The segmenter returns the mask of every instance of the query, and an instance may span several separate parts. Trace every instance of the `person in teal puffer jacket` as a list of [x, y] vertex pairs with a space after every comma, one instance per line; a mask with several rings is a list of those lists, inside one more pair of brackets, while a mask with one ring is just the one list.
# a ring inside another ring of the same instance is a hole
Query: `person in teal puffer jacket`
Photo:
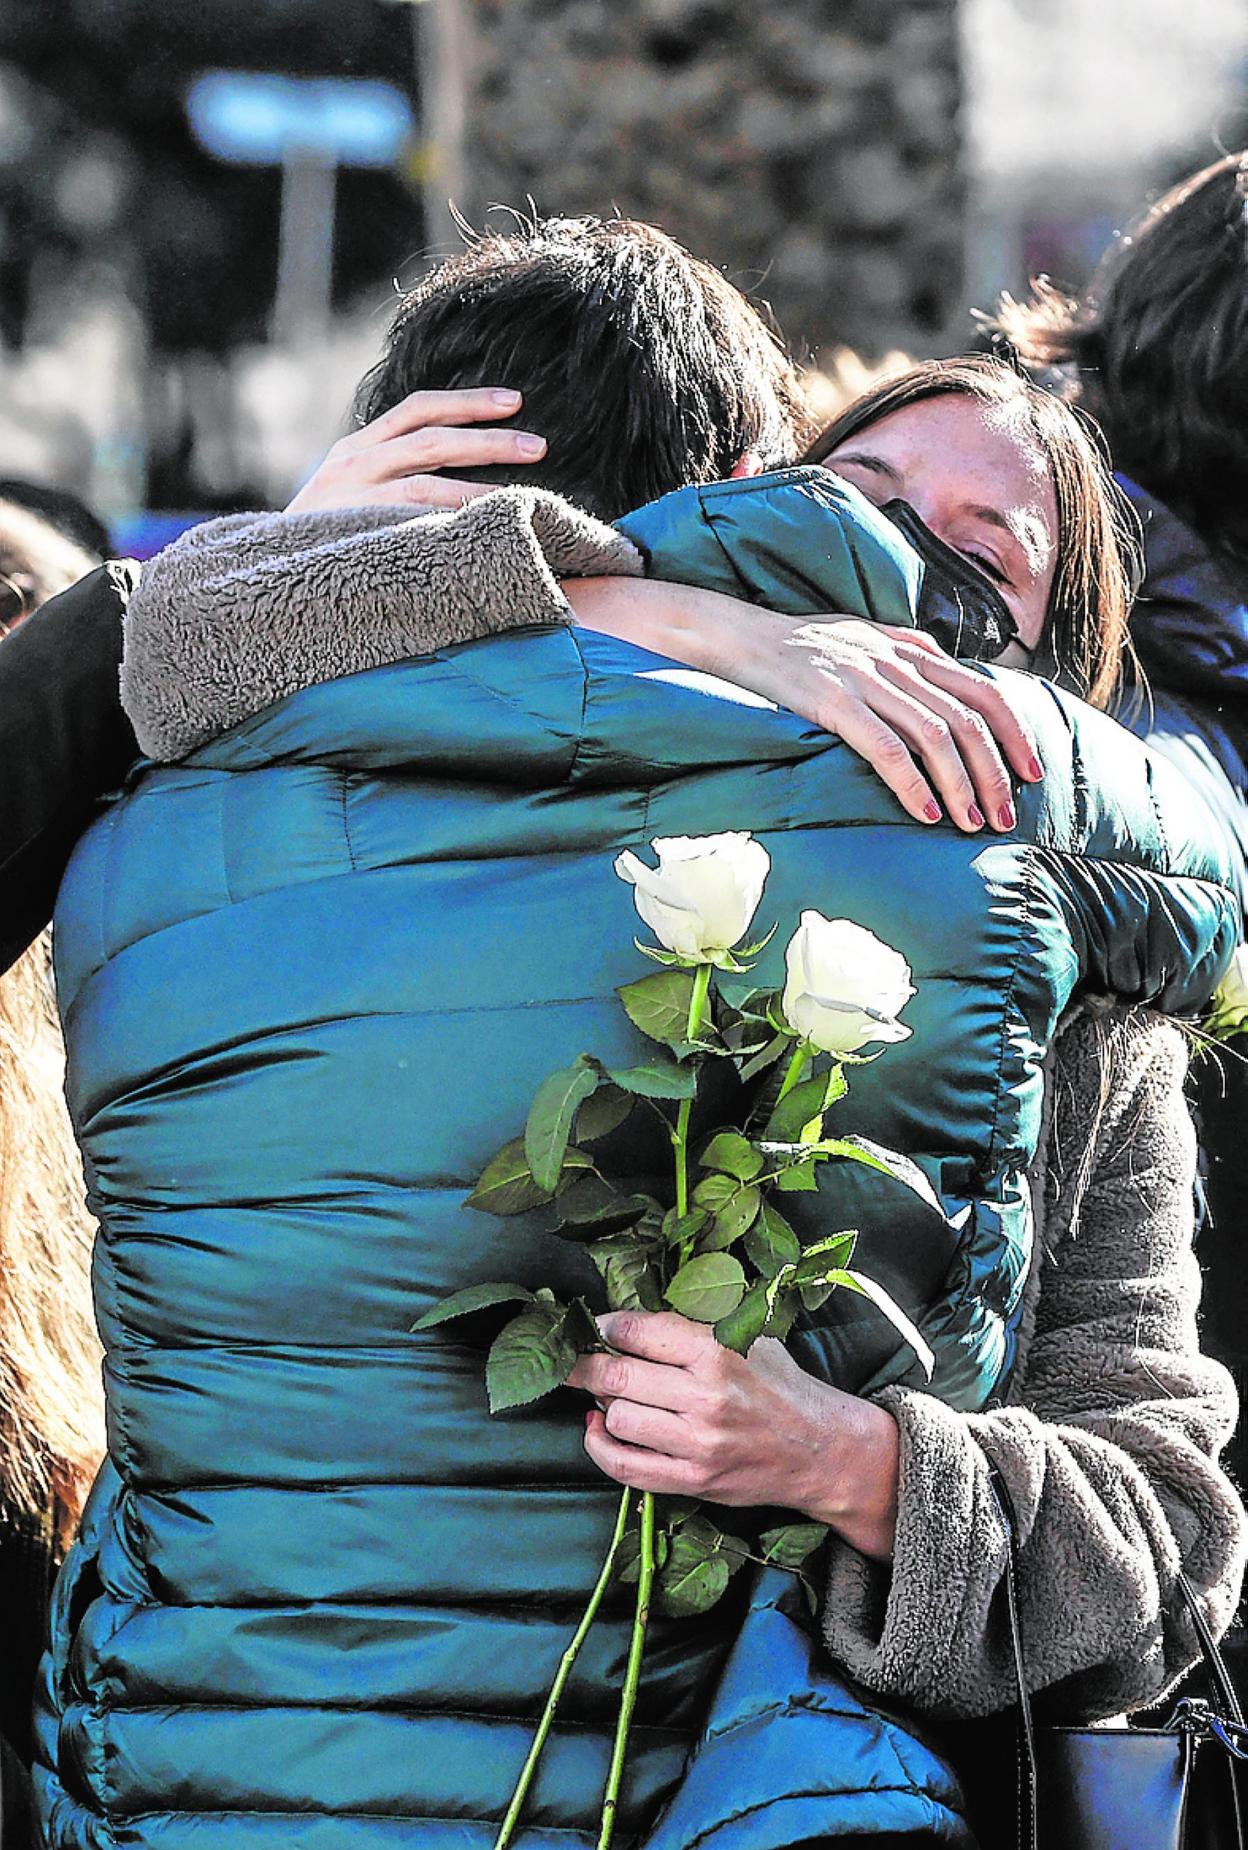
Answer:
[[[1234, 930], [1234, 907], [1197, 818], [1161, 837], [1175, 804], [1141, 750], [1123, 764], [1119, 807], [1093, 774], [1097, 717], [1039, 689], [1023, 697], [1053, 782], [1023, 795], [1020, 837], [988, 846], [908, 823], [844, 750], [790, 716], [743, 705], [626, 645], [556, 627], [447, 649], [405, 592], [429, 563], [419, 522], [320, 518], [214, 524], [157, 562], [130, 614], [126, 698], [154, 757], [81, 844], [60, 902], [58, 960], [74, 1113], [102, 1226], [97, 1293], [107, 1343], [111, 1457], [62, 1585], [41, 1708], [41, 1777], [48, 1842], [381, 1844], [488, 1843], [573, 1611], [600, 1551], [611, 1497], [586, 1461], [569, 1400], [494, 1425], [486, 1419], [476, 1356], [454, 1343], [403, 1334], [432, 1297], [497, 1272], [554, 1284], [575, 1259], [518, 1222], [503, 1230], [461, 1210], [464, 1193], [545, 1072], [584, 1045], [628, 1057], [611, 992], [632, 973], [627, 897], [609, 875], [614, 852], [656, 834], [750, 827], [770, 843], [781, 918], [811, 903], [858, 917], [907, 950], [919, 981], [914, 1066], [855, 1094], [891, 1137], [947, 1162], [946, 1195], [971, 1182], [978, 1139], [1034, 1150], [1039, 1136], [1040, 1060], [1063, 1004], [1080, 988], [1183, 1007], [1211, 987]], [[774, 1724], [728, 1776], [679, 1839], [767, 1846], [869, 1830], [968, 1842], [951, 1779], [934, 1755], [796, 1650], [767, 1670], [802, 1687], [757, 1692]], [[987, 1196], [970, 1203], [970, 1249], [930, 1251], [933, 1228], [903, 1227], [905, 1299], [939, 1325], [951, 1399], [976, 1407], [999, 1387], [1028, 1257]], [[637, 566], [627, 546], [540, 498], [507, 492], [470, 508], [454, 529], [480, 632], [566, 616], [553, 573]], [[675, 1792], [733, 1638], [733, 1612], [655, 1641], [624, 1827], [642, 1835]], [[602, 1775], [623, 1624], [617, 1617], [578, 1677], [522, 1841], [585, 1841]], [[860, 1387], [893, 1365], [871, 1323], [849, 1322], [831, 1343], [838, 1380]], [[905, 541], [873, 535], [913, 583]], [[949, 902], [939, 926], [922, 903], [937, 881]], [[987, 1263], [972, 1285], [965, 1274], [985, 1227]], [[845, 606], [853, 586], [820, 587]]]

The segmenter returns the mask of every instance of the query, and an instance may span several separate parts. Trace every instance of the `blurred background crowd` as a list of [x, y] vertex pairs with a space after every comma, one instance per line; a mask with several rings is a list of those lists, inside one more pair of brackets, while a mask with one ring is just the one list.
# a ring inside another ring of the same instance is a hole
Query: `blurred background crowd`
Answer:
[[395, 287], [459, 237], [448, 201], [473, 225], [496, 203], [555, 212], [610, 210], [654, 220], [768, 303], [829, 400], [896, 349], [923, 355], [966, 346], [970, 312], [1043, 270], [1076, 287], [1149, 192], [1248, 138], [1248, 4], [1236, 0], [812, 0], [436, 0], [293, 0], [0, 0], [0, 475], [45, 481], [84, 497], [109, 525], [119, 551], [150, 552], [190, 513], [280, 502], [344, 426], [353, 384], [376, 353]]

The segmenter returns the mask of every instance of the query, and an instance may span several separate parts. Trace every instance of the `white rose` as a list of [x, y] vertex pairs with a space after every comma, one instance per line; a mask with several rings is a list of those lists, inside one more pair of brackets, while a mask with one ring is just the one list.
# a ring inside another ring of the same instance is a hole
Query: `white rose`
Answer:
[[784, 1016], [795, 1033], [821, 1051], [837, 1056], [853, 1053], [868, 1042], [900, 1042], [912, 1032], [895, 1018], [915, 991], [906, 959], [868, 930], [847, 919], [830, 920], [815, 912], [803, 912], [801, 922], [786, 950], [787, 979], [782, 1002]]
[[644, 865], [632, 851], [621, 854], [615, 862], [615, 873], [635, 887], [634, 901], [639, 915], [665, 948], [691, 963], [715, 962], [745, 937], [757, 909], [771, 864], [767, 850], [747, 833], [730, 833], [696, 838], [663, 838], [650, 843], [659, 863], [657, 870]]
[[1239, 945], [1233, 959], [1213, 999], [1210, 1030], [1221, 1039], [1248, 1031], [1248, 945]]

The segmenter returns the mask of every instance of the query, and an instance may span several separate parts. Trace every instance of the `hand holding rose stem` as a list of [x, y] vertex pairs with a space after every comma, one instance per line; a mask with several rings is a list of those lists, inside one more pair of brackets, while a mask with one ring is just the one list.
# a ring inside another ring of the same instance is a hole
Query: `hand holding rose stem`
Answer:
[[[787, 948], [785, 989], [715, 1018], [710, 1004], [715, 969], [743, 976], [768, 940], [740, 948], [757, 910], [770, 866], [768, 851], [746, 834], [656, 840], [657, 870], [624, 852], [615, 872], [634, 887], [635, 908], [663, 947], [637, 946], [666, 969], [618, 992], [633, 1023], [663, 1050], [633, 1069], [609, 1068], [588, 1054], [544, 1082], [534, 1099], [523, 1139], [513, 1141], [488, 1165], [467, 1205], [506, 1215], [551, 1203], [563, 1217], [558, 1232], [580, 1243], [603, 1275], [611, 1309], [657, 1310], [663, 1300], [743, 1356], [760, 1335], [784, 1337], [801, 1307], [816, 1307], [839, 1285], [869, 1296], [930, 1368], [930, 1354], [919, 1332], [872, 1280], [849, 1267], [857, 1233], [839, 1232], [805, 1247], [762, 1191], [813, 1188], [820, 1162], [852, 1160], [894, 1177], [940, 1209], [928, 1182], [914, 1164], [861, 1138], [824, 1136], [825, 1113], [846, 1091], [841, 1065], [868, 1041], [901, 1041], [911, 1032], [895, 1018], [914, 991], [905, 959], [860, 926], [807, 911]], [[561, 1699], [614, 1576], [637, 1578], [631, 1635], [602, 1807], [597, 1850], [609, 1850], [616, 1822], [652, 1602], [657, 1592], [671, 1613], [697, 1613], [716, 1603], [734, 1571], [750, 1560], [796, 1572], [827, 1531], [816, 1521], [765, 1531], [757, 1548], [720, 1530], [688, 1502], [659, 1535], [654, 1492], [623, 1490], [605, 1559], [579, 1624], [560, 1661], [493, 1848], [507, 1850], [522, 1814]], [[529, 1403], [569, 1379], [583, 1352], [603, 1345], [588, 1306], [515, 1285], [472, 1285], [424, 1313], [416, 1330], [507, 1302], [525, 1307], [491, 1345], [486, 1375], [494, 1411]], [[762, 1134], [727, 1129], [712, 1136], [698, 1159], [704, 1178], [690, 1190], [690, 1126], [700, 1070], [712, 1058], [729, 1058], [748, 1082], [793, 1047], [791, 1059]], [[617, 1188], [570, 1138], [592, 1142], [644, 1100], [667, 1122], [674, 1164], [674, 1207]], [[817, 1053], [831, 1054], [834, 1064], [824, 1078], [802, 1082]], [[607, 1108], [592, 1131], [582, 1113], [602, 1087]], [[636, 1556], [623, 1571], [620, 1558], [636, 1510]], [[731, 1248], [741, 1243], [758, 1275], [752, 1285]], [[664, 1099], [677, 1103], [674, 1121], [659, 1109]]]

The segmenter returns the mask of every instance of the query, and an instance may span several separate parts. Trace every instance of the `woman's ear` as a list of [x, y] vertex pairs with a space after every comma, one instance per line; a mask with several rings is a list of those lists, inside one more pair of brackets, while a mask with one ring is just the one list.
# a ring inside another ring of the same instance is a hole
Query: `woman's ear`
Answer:
[[732, 469], [730, 479], [740, 479], [757, 475], [763, 472], [763, 466], [759, 457], [752, 452], [747, 451], [739, 459]]

